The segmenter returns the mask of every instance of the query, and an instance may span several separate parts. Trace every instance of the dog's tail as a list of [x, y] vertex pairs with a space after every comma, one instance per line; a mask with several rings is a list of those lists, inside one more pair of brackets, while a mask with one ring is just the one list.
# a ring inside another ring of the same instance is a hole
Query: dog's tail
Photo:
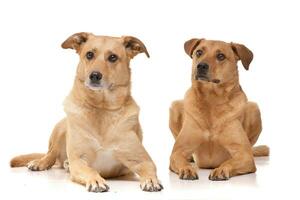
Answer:
[[13, 158], [12, 159], [10, 162], [10, 166], [13, 167], [21, 167], [26, 166], [30, 161], [41, 158], [46, 154], [36, 153], [31, 153], [33, 154], [29, 154], [17, 156]]
[[269, 156], [270, 151], [268, 146], [264, 145], [260, 145], [258, 146], [252, 147], [253, 156], [258, 157], [265, 156]]

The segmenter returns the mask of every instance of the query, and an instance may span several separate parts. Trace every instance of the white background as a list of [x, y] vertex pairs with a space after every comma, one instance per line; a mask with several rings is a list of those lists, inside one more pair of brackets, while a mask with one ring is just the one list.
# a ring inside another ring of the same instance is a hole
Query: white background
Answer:
[[[299, 112], [299, 74], [300, 70], [299, 59], [300, 32], [298, 28], [300, 16], [297, 1], [199, 1], [111, 1], [17, 1], [11, 0], [0, 2], [0, 95], [0, 199], [30, 198], [35, 199], [69, 198], [102, 199], [124, 199], [128, 198], [153, 199], [246, 199], [269, 197], [283, 197], [297, 199], [299, 184]], [[68, 174], [61, 170], [55, 169], [44, 172], [29, 172], [26, 168], [10, 169], [8, 164], [11, 157], [23, 153], [47, 151], [48, 139], [54, 124], [64, 116], [62, 104], [72, 85], [78, 58], [74, 51], [61, 49], [60, 44], [71, 34], [83, 31], [91, 32], [101, 35], [133, 35], [144, 41], [151, 56], [148, 60], [145, 55], [139, 55], [131, 62], [132, 74], [132, 94], [141, 108], [140, 118], [144, 133], [144, 145], [157, 165], [159, 177], [165, 187], [164, 191], [159, 193], [147, 193], [140, 191], [138, 181], [107, 180], [111, 189], [109, 193], [95, 194], [86, 192], [84, 187], [71, 182]], [[168, 128], [168, 109], [171, 102], [182, 97], [190, 85], [191, 59], [184, 53], [183, 43], [192, 37], [201, 37], [243, 43], [254, 52], [254, 59], [247, 73], [240, 65], [240, 83], [250, 99], [258, 102], [262, 113], [264, 129], [258, 143], [270, 145], [271, 149], [271, 158], [256, 159], [258, 171], [254, 174], [235, 177], [226, 182], [212, 182], [207, 179], [210, 170], [199, 170], [200, 179], [196, 181], [181, 181], [168, 170], [169, 157], [174, 141]]]

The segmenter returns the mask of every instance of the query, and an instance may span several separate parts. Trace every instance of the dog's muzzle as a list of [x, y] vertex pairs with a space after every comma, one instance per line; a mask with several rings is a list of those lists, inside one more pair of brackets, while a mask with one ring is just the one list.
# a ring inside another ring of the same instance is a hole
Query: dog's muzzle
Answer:
[[89, 89], [97, 91], [97, 90], [101, 90], [103, 88], [103, 84], [101, 80], [102, 80], [103, 75], [98, 71], [92, 71], [88, 77], [85, 82], [86, 87], [90, 88]]
[[93, 71], [89, 76], [90, 82], [93, 84], [100, 84], [100, 82], [102, 78], [102, 74], [101, 73], [97, 71]]
[[110, 84], [103, 79], [103, 75], [98, 71], [94, 71], [90, 73], [90, 74], [87, 78], [85, 82], [85, 86], [90, 89], [95, 91], [99, 91], [105, 89], [112, 89], [113, 85], [112, 83]]
[[210, 80], [210, 78], [208, 74], [209, 70], [209, 65], [207, 63], [203, 62], [202, 62], [197, 65], [197, 69], [196, 80], [200, 80], [210, 82], [216, 83], [216, 84], [220, 83], [220, 80], [218, 79], [214, 79]]
[[209, 69], [209, 65], [206, 63], [202, 62], [197, 65], [197, 70], [196, 79], [199, 80], [199, 79], [202, 80], [209, 81], [208, 73]]

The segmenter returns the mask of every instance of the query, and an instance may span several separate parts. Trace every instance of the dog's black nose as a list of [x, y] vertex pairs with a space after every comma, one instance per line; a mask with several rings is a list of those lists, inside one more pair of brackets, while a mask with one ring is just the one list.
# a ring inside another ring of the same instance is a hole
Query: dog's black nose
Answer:
[[92, 83], [98, 83], [102, 78], [102, 74], [101, 73], [97, 71], [93, 71], [90, 75], [89, 77]]
[[209, 68], [209, 65], [206, 63], [202, 62], [197, 65], [197, 69], [202, 72], [207, 72]]

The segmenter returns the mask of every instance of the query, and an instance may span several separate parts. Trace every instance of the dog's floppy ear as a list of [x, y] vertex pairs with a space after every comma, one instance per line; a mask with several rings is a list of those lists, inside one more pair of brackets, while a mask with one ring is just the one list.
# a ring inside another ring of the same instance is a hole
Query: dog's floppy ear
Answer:
[[145, 53], [148, 58], [150, 57], [150, 56], [145, 46], [142, 41], [137, 38], [136, 38], [132, 36], [123, 36], [124, 45], [127, 53], [130, 58], [132, 58], [138, 54], [141, 53]]
[[77, 53], [80, 51], [81, 45], [87, 41], [90, 34], [91, 33], [81, 32], [80, 33], [76, 33], [72, 35], [63, 42], [61, 46], [62, 48], [66, 49], [70, 48], [71, 49], [75, 49]]
[[235, 43], [231, 43], [231, 46], [234, 52], [238, 58], [242, 63], [245, 69], [248, 70], [249, 68], [249, 66], [253, 58], [253, 53], [245, 46], [241, 44]]
[[202, 39], [193, 38], [189, 40], [184, 43], [184, 49], [187, 55], [189, 55], [192, 59], [192, 55], [197, 46], [198, 46], [203, 39]]

